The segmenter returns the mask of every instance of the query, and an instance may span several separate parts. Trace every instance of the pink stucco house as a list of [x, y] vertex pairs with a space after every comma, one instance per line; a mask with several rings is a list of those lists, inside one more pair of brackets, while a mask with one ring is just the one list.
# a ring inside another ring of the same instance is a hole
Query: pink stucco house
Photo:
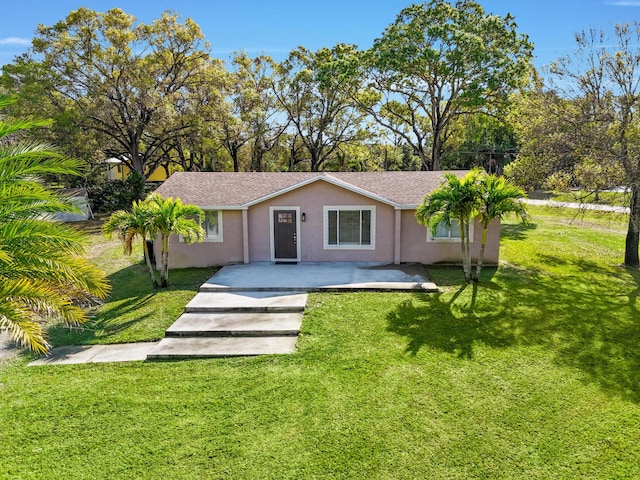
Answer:
[[[176, 172], [159, 187], [157, 192], [165, 197], [180, 198], [184, 203], [195, 204], [205, 211], [206, 240], [198, 244], [185, 244], [177, 237], [172, 237], [170, 268], [198, 267], [251, 262], [296, 262], [351, 261], [399, 263], [414, 262], [429, 264], [461, 261], [458, 228], [439, 228], [434, 236], [415, 219], [415, 210], [426, 195], [439, 186], [443, 178], [443, 172], [295, 172], [288, 173], [231, 172]], [[485, 262], [492, 265], [498, 262], [499, 238], [499, 221], [490, 225], [485, 253]], [[473, 227], [472, 257], [476, 257], [479, 250], [482, 231], [480, 224]]]

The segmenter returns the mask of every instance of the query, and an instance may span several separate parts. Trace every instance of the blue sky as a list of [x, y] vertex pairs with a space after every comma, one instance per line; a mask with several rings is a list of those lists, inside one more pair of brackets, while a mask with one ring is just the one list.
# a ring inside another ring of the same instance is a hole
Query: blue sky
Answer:
[[[14, 57], [27, 49], [38, 24], [51, 25], [82, 5], [101, 12], [118, 6], [143, 22], [149, 22], [166, 10], [174, 10], [184, 17], [191, 17], [202, 28], [215, 56], [226, 59], [233, 50], [245, 49], [251, 56], [265, 52], [280, 61], [291, 49], [301, 45], [313, 50], [338, 43], [354, 43], [363, 48], [369, 47], [388, 25], [393, 22], [401, 9], [414, 2], [395, 0], [328, 0], [318, 1], [296, 0], [140, 0], [136, 1], [82, 0], [23, 0], [5, 2], [0, 23], [0, 65], [11, 62]], [[536, 66], [542, 66], [573, 50], [575, 32], [591, 27], [610, 29], [617, 23], [631, 22], [640, 18], [640, 0], [478, 0], [486, 11], [502, 15], [509, 13], [514, 15], [520, 31], [527, 34], [535, 44]]]

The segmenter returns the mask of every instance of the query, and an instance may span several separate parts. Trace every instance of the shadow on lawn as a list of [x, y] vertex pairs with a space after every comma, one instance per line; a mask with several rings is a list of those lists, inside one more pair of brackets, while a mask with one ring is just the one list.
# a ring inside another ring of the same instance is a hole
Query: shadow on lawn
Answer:
[[62, 325], [56, 326], [49, 330], [48, 337], [55, 346], [59, 346], [71, 344], [86, 344], [91, 343], [93, 339], [112, 336], [122, 332], [133, 326], [150, 318], [152, 314], [139, 315], [123, 322], [121, 319], [130, 313], [137, 310], [149, 300], [150, 295], [142, 297], [133, 297], [123, 302], [115, 308], [99, 313], [85, 324], [81, 326], [68, 328]]
[[[440, 287], [444, 287], [459, 286], [464, 278], [464, 273], [461, 265], [430, 265], [427, 270], [427, 277], [436, 283]], [[489, 285], [497, 270], [497, 266], [484, 266], [481, 271], [480, 280], [481, 278], [481, 284]], [[476, 268], [475, 263], [471, 270], [475, 273]]]
[[534, 223], [525, 224], [521, 223], [513, 224], [506, 224], [502, 223], [500, 227], [500, 237], [513, 240], [524, 240], [527, 236], [528, 231], [536, 229], [537, 225]]
[[492, 325], [500, 312], [494, 312], [481, 319], [475, 314], [478, 293], [483, 287], [464, 284], [450, 297], [443, 294], [416, 294], [414, 299], [405, 301], [394, 311], [388, 315], [388, 330], [407, 337], [409, 342], [406, 348], [407, 353], [414, 355], [424, 346], [453, 354], [460, 358], [473, 359], [473, 345], [479, 341], [494, 347], [504, 347], [514, 343], [514, 338], [507, 338], [501, 333], [491, 332]]
[[[49, 340], [56, 346], [71, 344], [82, 344], [89, 343], [96, 338], [113, 336], [131, 327], [148, 319], [152, 315], [149, 313], [134, 315], [147, 302], [148, 302], [157, 291], [152, 286], [144, 265], [136, 264], [115, 272], [107, 277], [112, 288], [111, 292], [106, 301], [118, 305], [111, 308], [99, 308], [93, 316], [84, 325], [70, 328], [60, 325], [51, 328], [48, 333]], [[128, 320], [122, 321], [128, 316], [132, 316]]]
[[[202, 283], [218, 270], [214, 268], [197, 268], [172, 270], [170, 274], [170, 286], [165, 289], [153, 289], [145, 264], [135, 264], [109, 275], [108, 279], [112, 289], [111, 293], [103, 306], [96, 309], [95, 314], [85, 325], [71, 329], [62, 325], [51, 328], [48, 333], [49, 340], [55, 346], [92, 343], [94, 339], [105, 339], [109, 337], [115, 337], [129, 329], [140, 331], [147, 331], [146, 335], [153, 335], [149, 339], [156, 338], [158, 328], [162, 332], [165, 328], [154, 323], [158, 316], [156, 309], [162, 304], [166, 314], [172, 307], [178, 315], [184, 306], [179, 299], [175, 302], [172, 296], [166, 292], [179, 291], [191, 291], [195, 294]], [[167, 317], [171, 322], [177, 317]]]
[[[426, 347], [453, 354], [460, 358], [473, 359], [475, 346], [481, 344], [496, 348], [516, 346], [543, 346], [555, 354], [555, 360], [559, 365], [577, 368], [607, 391], [640, 403], [640, 350], [637, 343], [640, 338], [640, 271], [620, 268], [604, 274], [596, 264], [585, 262], [578, 265], [581, 275], [553, 276], [522, 271], [512, 268], [501, 268], [491, 283], [476, 285], [462, 285], [457, 291], [440, 294], [418, 294], [388, 315], [388, 330], [408, 338], [407, 353], [415, 355], [421, 348]], [[560, 263], [561, 259], [548, 255], [547, 261]]]

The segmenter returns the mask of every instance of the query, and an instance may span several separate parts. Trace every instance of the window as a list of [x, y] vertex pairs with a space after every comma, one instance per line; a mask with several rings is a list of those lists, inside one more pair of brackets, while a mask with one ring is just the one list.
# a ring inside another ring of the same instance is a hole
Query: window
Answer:
[[278, 212], [277, 217], [277, 223], [287, 223], [292, 224], [293, 222], [293, 216], [294, 216], [292, 212]]
[[223, 242], [222, 233], [222, 215], [221, 211], [213, 210], [207, 210], [203, 213], [205, 213], [204, 221], [202, 222], [202, 226], [205, 231], [205, 241], [212, 242]]
[[[433, 235], [427, 228], [427, 242], [460, 242], [461, 237], [460, 232], [460, 222], [456, 219], [452, 219], [450, 227], [441, 222], [437, 225], [435, 234]], [[472, 243], [473, 239], [473, 234], [474, 230], [472, 221], [470, 226], [469, 233]]]
[[[217, 210], [204, 210], [204, 219], [200, 224], [205, 232], [204, 242], [223, 242], [222, 216], [222, 212]], [[179, 241], [183, 243], [184, 239], [183, 236], [179, 234]], [[195, 221], [199, 221], [197, 217], [193, 216], [191, 219]]]
[[325, 232], [324, 245], [325, 249], [375, 249], [375, 207], [324, 207], [324, 227]]

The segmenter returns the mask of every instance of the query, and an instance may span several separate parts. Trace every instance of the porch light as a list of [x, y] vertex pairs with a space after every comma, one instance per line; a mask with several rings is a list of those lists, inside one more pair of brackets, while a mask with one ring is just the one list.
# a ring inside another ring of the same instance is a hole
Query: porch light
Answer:
[[304, 222], [306, 221], [306, 214], [303, 212], [301, 215], [301, 221]]

